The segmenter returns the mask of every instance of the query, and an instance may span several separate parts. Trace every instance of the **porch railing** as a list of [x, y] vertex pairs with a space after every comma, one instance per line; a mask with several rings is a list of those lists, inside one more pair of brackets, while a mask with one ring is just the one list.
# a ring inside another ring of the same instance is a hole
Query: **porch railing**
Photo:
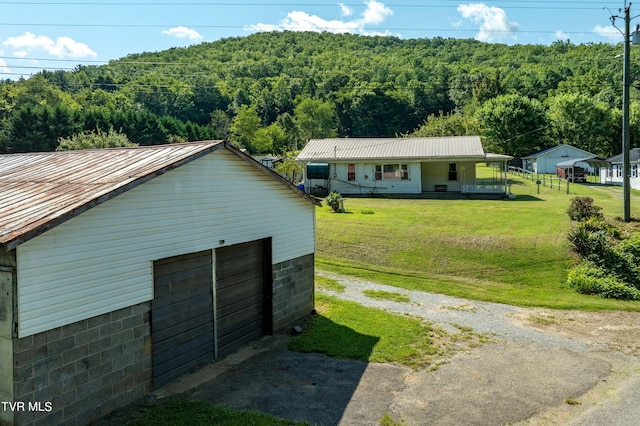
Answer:
[[462, 185], [462, 193], [469, 194], [495, 194], [506, 193], [506, 189], [504, 185], [494, 185], [479, 184], [475, 185]]

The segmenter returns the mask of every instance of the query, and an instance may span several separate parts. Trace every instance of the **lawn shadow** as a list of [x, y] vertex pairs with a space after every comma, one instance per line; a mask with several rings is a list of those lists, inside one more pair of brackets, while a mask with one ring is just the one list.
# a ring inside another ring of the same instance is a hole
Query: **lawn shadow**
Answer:
[[520, 195], [516, 194], [516, 198], [508, 200], [511, 202], [518, 201], [545, 201], [541, 199], [532, 195]]
[[[338, 424], [359, 385], [365, 371], [369, 365], [368, 361], [332, 357], [319, 353], [306, 353], [291, 351], [281, 346], [258, 354], [233, 367], [213, 380], [190, 393], [189, 400], [205, 400], [215, 405], [224, 405], [238, 409], [257, 411], [284, 418], [314, 424]], [[324, 338], [344, 348], [359, 346], [358, 354], [363, 355], [363, 348], [370, 353], [378, 342], [378, 337], [364, 335], [339, 324], [331, 323], [327, 329], [332, 334]], [[329, 321], [323, 316], [323, 321]]]

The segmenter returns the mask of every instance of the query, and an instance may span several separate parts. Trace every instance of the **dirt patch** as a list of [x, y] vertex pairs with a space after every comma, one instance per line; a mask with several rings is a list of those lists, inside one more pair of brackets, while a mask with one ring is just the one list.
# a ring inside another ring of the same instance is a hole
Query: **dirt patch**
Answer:
[[594, 345], [603, 345], [614, 351], [618, 351], [627, 355], [640, 355], [640, 312], [592, 312], [570, 311], [556, 311], [541, 309], [532, 309], [527, 313], [519, 316], [518, 320], [527, 325], [544, 331], [561, 335], [565, 337], [582, 339]]

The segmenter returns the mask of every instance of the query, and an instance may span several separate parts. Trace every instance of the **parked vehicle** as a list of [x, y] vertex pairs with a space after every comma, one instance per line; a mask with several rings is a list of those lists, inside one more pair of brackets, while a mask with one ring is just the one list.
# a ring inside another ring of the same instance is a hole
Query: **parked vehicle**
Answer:
[[556, 170], [556, 174], [559, 178], [567, 180], [571, 182], [586, 182], [587, 173], [586, 169], [581, 167], [575, 166], [574, 167], [558, 168]]

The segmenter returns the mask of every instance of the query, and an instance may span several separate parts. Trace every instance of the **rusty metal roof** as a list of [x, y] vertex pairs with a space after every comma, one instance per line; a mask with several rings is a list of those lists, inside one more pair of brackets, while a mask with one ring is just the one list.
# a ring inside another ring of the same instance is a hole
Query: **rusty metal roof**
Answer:
[[221, 148], [226, 148], [241, 158], [297, 191], [295, 187], [248, 156], [223, 141], [205, 141], [179, 144], [75, 151], [10, 154], [0, 155], [0, 245], [4, 245], [6, 249], [11, 249], [33, 237], [111, 198], [172, 169]]
[[433, 160], [456, 159], [483, 160], [485, 155], [479, 136], [457, 136], [453, 137], [387, 138], [341, 138], [311, 139], [297, 157], [298, 161], [363, 160], [410, 159]]

